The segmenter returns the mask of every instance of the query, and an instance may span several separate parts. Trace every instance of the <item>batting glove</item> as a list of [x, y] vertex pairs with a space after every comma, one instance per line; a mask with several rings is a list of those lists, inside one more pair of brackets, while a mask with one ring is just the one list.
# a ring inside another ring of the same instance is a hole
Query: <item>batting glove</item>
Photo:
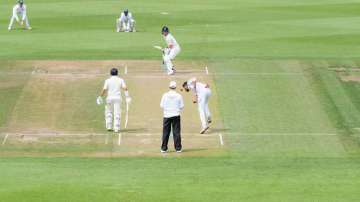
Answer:
[[103, 98], [100, 96], [98, 96], [96, 100], [97, 105], [102, 105], [103, 103]]
[[126, 103], [129, 104], [130, 104], [132, 100], [131, 97], [126, 97]]

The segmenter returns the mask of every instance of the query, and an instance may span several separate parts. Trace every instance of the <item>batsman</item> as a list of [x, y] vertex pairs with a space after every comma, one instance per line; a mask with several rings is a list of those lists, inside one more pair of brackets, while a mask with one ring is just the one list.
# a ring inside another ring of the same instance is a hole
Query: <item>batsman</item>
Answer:
[[121, 114], [121, 106], [122, 100], [121, 91], [124, 91], [125, 99], [127, 106], [131, 103], [131, 98], [129, 95], [128, 89], [126, 85], [124, 80], [118, 76], [118, 69], [112, 68], [110, 72], [110, 77], [105, 81], [104, 86], [99, 97], [97, 99], [97, 104], [100, 105], [104, 102], [102, 98], [107, 95], [105, 103], [105, 125], [107, 130], [109, 131], [120, 132]]
[[[27, 9], [26, 5], [25, 5], [23, 0], [18, 0], [17, 4], [13, 7], [12, 15], [8, 28], [9, 32], [12, 29], [14, 21], [16, 20], [21, 26], [25, 23], [26, 29], [30, 30], [32, 29], [30, 26], [29, 21], [27, 17]], [[19, 16], [21, 17], [19, 20]]]

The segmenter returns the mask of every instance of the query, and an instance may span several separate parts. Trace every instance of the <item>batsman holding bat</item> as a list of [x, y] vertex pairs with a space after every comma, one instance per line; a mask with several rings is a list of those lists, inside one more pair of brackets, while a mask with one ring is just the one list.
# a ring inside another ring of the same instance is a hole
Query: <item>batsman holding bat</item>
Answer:
[[191, 90], [192, 90], [194, 94], [193, 102], [198, 104], [198, 108], [201, 122], [202, 126], [202, 131], [201, 129], [200, 134], [204, 134], [209, 128], [209, 124], [212, 122], [211, 118], [211, 114], [208, 105], [209, 99], [211, 95], [211, 90], [209, 85], [204, 83], [198, 82], [196, 78], [193, 78], [183, 83], [183, 87], [187, 93]]
[[180, 53], [181, 49], [179, 45], [175, 39], [171, 33], [170, 35], [169, 28], [166, 26], [165, 25], [162, 29], [162, 34], [166, 42], [167, 46], [167, 47], [163, 49], [163, 57], [164, 65], [166, 66], [168, 75], [173, 75], [175, 72], [176, 71], [174, 66], [172, 62], [179, 53]]
[[121, 103], [122, 101], [121, 90], [123, 90], [126, 98], [127, 107], [131, 101], [127, 87], [124, 80], [118, 76], [118, 70], [114, 67], [110, 72], [111, 77], [106, 80], [104, 84], [103, 90], [102, 90], [100, 95], [97, 99], [97, 104], [99, 105], [103, 103], [103, 97], [107, 94], [105, 106], [105, 115], [106, 129], [109, 131], [120, 132], [121, 114]]
[[[32, 29], [30, 26], [29, 21], [27, 17], [27, 10], [26, 6], [23, 1], [24, 0], [18, 0], [18, 2], [13, 8], [12, 16], [8, 28], [9, 32], [12, 28], [13, 24], [15, 20], [16, 20], [22, 27], [25, 22], [25, 25], [26, 29], [30, 30]], [[20, 15], [21, 19], [20, 21], [19, 17]]]

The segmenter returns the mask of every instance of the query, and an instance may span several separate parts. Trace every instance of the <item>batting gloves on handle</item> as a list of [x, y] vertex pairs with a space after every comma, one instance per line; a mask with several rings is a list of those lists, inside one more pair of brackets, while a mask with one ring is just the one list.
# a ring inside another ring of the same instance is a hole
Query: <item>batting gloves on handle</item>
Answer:
[[126, 99], [126, 103], [130, 104], [132, 100], [132, 98], [130, 97], [126, 97], [125, 101]]
[[100, 96], [98, 96], [96, 100], [97, 105], [102, 105], [103, 103], [103, 98]]

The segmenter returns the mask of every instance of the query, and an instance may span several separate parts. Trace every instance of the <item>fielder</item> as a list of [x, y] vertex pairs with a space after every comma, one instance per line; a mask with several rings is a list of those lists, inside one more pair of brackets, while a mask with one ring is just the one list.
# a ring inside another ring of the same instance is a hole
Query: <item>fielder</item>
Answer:
[[169, 28], [166, 26], [165, 25], [162, 29], [162, 35], [163, 35], [167, 45], [167, 48], [164, 48], [163, 53], [163, 58], [164, 64], [167, 70], [168, 75], [172, 75], [175, 74], [176, 71], [174, 66], [172, 62], [179, 53], [180, 53], [181, 49], [179, 45], [173, 36], [169, 32]]
[[[13, 7], [12, 17], [11, 18], [8, 28], [8, 30], [11, 30], [13, 26], [14, 20], [20, 24], [22, 26], [23, 26], [25, 22], [25, 25], [26, 29], [30, 30], [32, 29], [30, 26], [29, 21], [27, 17], [27, 10], [26, 6], [23, 1], [24, 0], [18, 0], [17, 4]], [[19, 16], [21, 17], [19, 20]]]
[[102, 90], [100, 95], [97, 99], [97, 102], [99, 105], [103, 103], [102, 97], [104, 97], [106, 93], [107, 94], [105, 106], [105, 115], [106, 129], [109, 131], [119, 132], [120, 130], [121, 116], [121, 105], [122, 101], [121, 90], [123, 90], [126, 98], [126, 102], [128, 105], [131, 101], [127, 87], [124, 80], [122, 78], [118, 77], [118, 69], [114, 68], [110, 70], [111, 77], [106, 80], [104, 84], [103, 90]]
[[136, 32], [135, 25], [135, 21], [132, 16], [132, 13], [127, 10], [129, 9], [125, 9], [121, 14], [120, 16], [116, 21], [117, 32]]
[[211, 95], [211, 90], [209, 85], [204, 83], [198, 82], [196, 78], [193, 78], [183, 83], [183, 87], [187, 93], [191, 90], [193, 91], [194, 95], [193, 99], [193, 103], [198, 103], [198, 107], [202, 128], [202, 129], [199, 134], [204, 134], [209, 128], [209, 124], [212, 122], [211, 115], [208, 105], [209, 99]]

